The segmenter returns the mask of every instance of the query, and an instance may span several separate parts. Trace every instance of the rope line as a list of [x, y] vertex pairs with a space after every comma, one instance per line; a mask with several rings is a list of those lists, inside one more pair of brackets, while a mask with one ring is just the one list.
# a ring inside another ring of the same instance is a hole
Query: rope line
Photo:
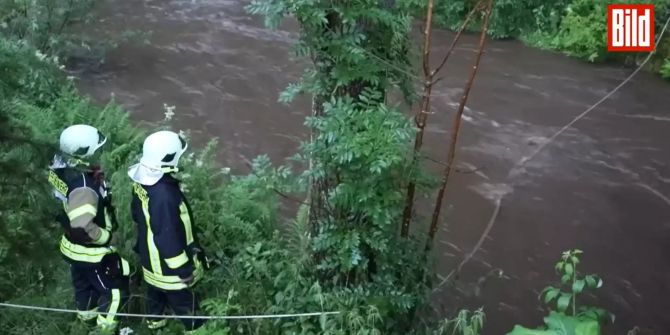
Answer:
[[[197, 315], [193, 316], [185, 315], [159, 315], [145, 314], [123, 313], [109, 313], [117, 316], [131, 317], [138, 318], [150, 318], [173, 319], [194, 319], [209, 320], [254, 319], [267, 319], [290, 318], [304, 317], [326, 315], [335, 315], [341, 313], [338, 311], [331, 311], [329, 312], [316, 312], [304, 313], [282, 314], [249, 315], [225, 316], [221, 315], [215, 316], [201, 316]], [[70, 309], [53, 308], [18, 304], [6, 303], [0, 303], [0, 307], [41, 311], [61, 313], [69, 313], [73, 314], [80, 313], [81, 311]], [[94, 314], [104, 315], [109, 314], [102, 312], [89, 312]]]
[[[546, 147], [554, 141], [559, 136], [576, 123], [613, 95], [630, 81], [648, 62], [658, 49], [659, 44], [670, 23], [670, 16], [666, 21], [655, 43], [656, 48], [650, 52], [642, 63], [627, 77], [617, 86], [599, 100], [577, 116], [556, 132], [533, 152], [530, 155], [522, 157], [510, 170], [504, 181], [509, 180], [511, 176], [520, 171], [523, 166], [535, 157]], [[474, 248], [466, 256], [456, 269], [452, 270], [430, 293], [436, 292], [456, 274], [460, 272], [463, 266], [472, 259], [483, 243], [485, 239], [495, 223], [501, 208], [502, 200], [507, 193], [503, 193], [496, 196], [494, 209], [488, 223]]]

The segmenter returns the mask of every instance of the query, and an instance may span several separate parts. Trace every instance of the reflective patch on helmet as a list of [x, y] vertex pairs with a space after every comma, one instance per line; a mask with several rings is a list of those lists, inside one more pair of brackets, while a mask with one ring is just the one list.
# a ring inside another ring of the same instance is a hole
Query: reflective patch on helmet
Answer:
[[88, 153], [90, 146], [85, 146], [87, 147], [81, 147], [71, 155], [75, 156], [84, 156]]

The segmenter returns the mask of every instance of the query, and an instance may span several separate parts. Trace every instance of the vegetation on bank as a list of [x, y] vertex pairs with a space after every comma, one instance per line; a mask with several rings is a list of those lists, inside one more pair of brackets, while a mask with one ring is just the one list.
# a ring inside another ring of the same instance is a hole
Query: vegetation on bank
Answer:
[[[670, 0], [501, 0], [495, 2], [489, 34], [494, 39], [518, 38], [530, 46], [557, 51], [590, 62], [605, 62], [614, 61], [631, 65], [639, 63], [647, 55], [636, 53], [611, 53], [607, 51], [607, 4], [655, 4], [655, 31], [658, 37], [664, 24], [670, 15]], [[453, 1], [437, 1], [435, 9], [437, 24], [456, 30], [479, 0], [455, 0]], [[670, 79], [670, 32], [666, 32], [664, 38], [658, 45], [657, 52], [647, 66], [649, 70], [659, 74], [666, 79]], [[409, 0], [399, 3], [406, 4], [408, 8], [425, 8], [426, 0]], [[468, 28], [475, 30], [479, 28], [478, 20], [473, 20]]]
[[[216, 265], [197, 287], [203, 294], [206, 314], [229, 315], [341, 311], [338, 315], [282, 319], [211, 321], [200, 334], [434, 334], [478, 335], [485, 326], [484, 310], [464, 310], [447, 317], [430, 309], [428, 296], [435, 282], [429, 245], [428, 220], [416, 214], [410, 216], [408, 234], [400, 234], [407, 185], [415, 184], [419, 198], [434, 194], [440, 183], [422, 167], [421, 160], [408, 159], [417, 130], [402, 108], [385, 102], [389, 92], [401, 92], [410, 104], [416, 97], [408, 71], [411, 61], [409, 34], [415, 11], [408, 6], [391, 6], [372, 1], [349, 3], [303, 0], [258, 0], [249, 7], [250, 12], [264, 16], [271, 27], [287, 15], [297, 18], [303, 30], [295, 49], [296, 54], [314, 61], [300, 81], [288, 87], [280, 99], [288, 104], [297, 94], [311, 94], [315, 101], [313, 114], [305, 120], [313, 135], [287, 163], [276, 167], [263, 155], [254, 160], [249, 175], [235, 175], [215, 162], [216, 141], [183, 157], [181, 174], [203, 244]], [[58, 206], [52, 198], [44, 173], [60, 131], [71, 123], [90, 123], [109, 136], [100, 159], [108, 174], [120, 223], [121, 254], [137, 265], [132, 250], [134, 227], [129, 213], [130, 183], [125, 170], [137, 160], [141, 141], [148, 130], [133, 126], [124, 110], [112, 101], [101, 108], [78, 94], [61, 61], [82, 43], [75, 31], [90, 11], [73, 9], [73, 1], [0, 1], [0, 174], [0, 273], [0, 301], [71, 309], [71, 290], [67, 271], [56, 250], [60, 229], [52, 218]], [[511, 334], [599, 335], [608, 315], [601, 309], [583, 306], [578, 298], [584, 290], [601, 287], [600, 278], [578, 272], [580, 251], [565, 252], [557, 266], [562, 286], [546, 288], [542, 297], [549, 311], [544, 329], [514, 328]], [[9, 334], [82, 334], [85, 328], [68, 315], [1, 310], [0, 330]], [[300, 208], [294, 218], [280, 217], [278, 209], [281, 200], [297, 203]], [[127, 311], [143, 313], [142, 286], [136, 287]], [[150, 334], [135, 318], [124, 321], [137, 334]], [[166, 120], [155, 128], [169, 128], [173, 108], [166, 105]], [[492, 15], [492, 29], [502, 31], [500, 18]], [[174, 323], [160, 334], [177, 333], [181, 325]]]

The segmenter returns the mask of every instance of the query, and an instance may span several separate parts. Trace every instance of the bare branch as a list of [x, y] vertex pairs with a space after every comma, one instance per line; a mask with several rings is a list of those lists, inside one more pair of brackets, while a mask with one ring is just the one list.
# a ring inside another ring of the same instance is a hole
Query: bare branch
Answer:
[[434, 238], [438, 228], [438, 223], [444, 196], [454, 162], [462, 117], [464, 110], [466, 104], [477, 73], [485, 45], [487, 32], [493, 5], [495, 0], [489, 0], [484, 21], [483, 20], [479, 43], [479, 50], [474, 63], [462, 97], [457, 112], [454, 117], [451, 141], [450, 139], [447, 164], [445, 168], [441, 186], [435, 204], [430, 227], [429, 234], [426, 244], [426, 250], [431, 248]]
[[[449, 48], [442, 61], [436, 69], [432, 72], [431, 76], [433, 76], [440, 72], [454, 50], [463, 33], [466, 29], [469, 23], [473, 17], [475, 13], [479, 11], [482, 4], [483, 4], [483, 0], [477, 1], [477, 3], [469, 13], [461, 26], [457, 32]], [[437, 81], [433, 82], [436, 83]]]

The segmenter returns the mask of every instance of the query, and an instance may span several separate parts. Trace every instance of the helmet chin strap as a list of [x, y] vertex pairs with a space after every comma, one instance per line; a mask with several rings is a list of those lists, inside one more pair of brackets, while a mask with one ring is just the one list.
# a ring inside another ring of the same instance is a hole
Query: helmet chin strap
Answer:
[[67, 158], [67, 163], [69, 166], [76, 167], [90, 167], [91, 164], [83, 159], [71, 156]]
[[179, 171], [180, 170], [176, 167], [162, 167], [161, 170], [164, 173], [174, 173]]

